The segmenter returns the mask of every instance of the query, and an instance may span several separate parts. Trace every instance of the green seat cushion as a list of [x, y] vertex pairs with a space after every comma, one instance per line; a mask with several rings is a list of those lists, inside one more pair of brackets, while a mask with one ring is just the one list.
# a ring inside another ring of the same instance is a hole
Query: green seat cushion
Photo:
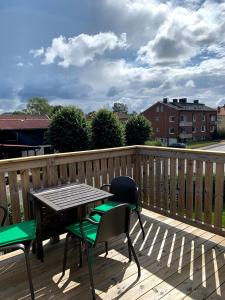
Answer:
[[94, 221], [99, 223], [101, 219], [101, 215], [97, 213], [95, 214], [94, 214], [88, 217]]
[[[93, 224], [87, 221], [84, 221], [82, 222], [83, 232], [87, 241], [93, 245], [95, 243], [98, 227], [98, 225]], [[69, 232], [76, 236], [80, 238], [83, 238], [80, 229], [79, 222], [70, 225], [66, 228]]]
[[[105, 203], [95, 207], [93, 210], [94, 211], [103, 213], [106, 212], [114, 207], [115, 207], [121, 204], [121, 202], [111, 201], [109, 201]], [[129, 206], [131, 210], [131, 211], [135, 211], [137, 208], [136, 204], [129, 204]]]
[[7, 226], [1, 227], [0, 228], [0, 247], [18, 243], [35, 239], [36, 237], [36, 220], [30, 220], [32, 221], [27, 221]]

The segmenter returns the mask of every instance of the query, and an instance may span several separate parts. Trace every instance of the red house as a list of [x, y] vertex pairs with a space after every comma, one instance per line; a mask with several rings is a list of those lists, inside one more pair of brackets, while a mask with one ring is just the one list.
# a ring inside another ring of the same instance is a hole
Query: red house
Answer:
[[163, 101], [159, 101], [147, 109], [142, 113], [149, 121], [151, 121], [154, 133], [156, 139], [158, 139], [165, 145], [169, 145], [173, 143], [180, 142], [186, 142], [189, 140], [200, 140], [211, 139], [213, 135], [216, 130], [216, 119], [217, 113], [216, 109], [211, 108], [202, 103], [200, 103], [197, 99], [192, 102], [187, 102], [187, 98], [174, 99], [171, 101], [164, 97]]

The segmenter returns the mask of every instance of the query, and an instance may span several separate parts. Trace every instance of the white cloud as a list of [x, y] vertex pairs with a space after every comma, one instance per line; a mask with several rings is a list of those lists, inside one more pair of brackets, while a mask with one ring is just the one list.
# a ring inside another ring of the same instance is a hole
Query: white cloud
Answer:
[[32, 57], [38, 57], [44, 54], [44, 48], [42, 47], [39, 49], [33, 49], [29, 51], [31, 52], [28, 52], [34, 56]]
[[19, 61], [16, 65], [16, 66], [21, 67], [25, 66], [24, 65], [24, 63], [20, 62]]
[[[75, 37], [70, 38], [66, 39], [65, 37], [61, 36], [52, 40], [52, 45], [45, 50], [47, 51], [43, 51], [42, 55], [44, 55], [43, 64], [49, 64], [53, 63], [57, 60], [59, 65], [63, 67], [76, 66], [80, 67], [84, 66], [88, 62], [93, 61], [98, 55], [102, 55], [108, 50], [113, 50], [117, 48], [123, 48], [127, 47], [126, 40], [126, 34], [124, 33], [120, 35], [120, 38], [110, 31], [106, 33], [101, 33], [94, 35], [81, 34]], [[31, 50], [37, 57], [37, 53], [40, 49], [35, 52], [35, 50]]]
[[185, 87], [190, 88], [194, 88], [195, 86], [195, 85], [193, 80], [188, 80], [185, 85]]

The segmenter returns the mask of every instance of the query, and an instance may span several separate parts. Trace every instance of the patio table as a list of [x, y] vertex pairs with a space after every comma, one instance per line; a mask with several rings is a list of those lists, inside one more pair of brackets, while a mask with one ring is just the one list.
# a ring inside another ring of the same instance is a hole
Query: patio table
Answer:
[[86, 184], [73, 183], [55, 187], [32, 192], [29, 193], [33, 204], [33, 217], [36, 217], [37, 221], [37, 230], [36, 245], [37, 257], [43, 261], [43, 248], [42, 241], [52, 236], [65, 232], [65, 227], [78, 220], [80, 215], [78, 209], [84, 208], [84, 206], [97, 201], [107, 199], [113, 196], [113, 194], [107, 192], [93, 187]]

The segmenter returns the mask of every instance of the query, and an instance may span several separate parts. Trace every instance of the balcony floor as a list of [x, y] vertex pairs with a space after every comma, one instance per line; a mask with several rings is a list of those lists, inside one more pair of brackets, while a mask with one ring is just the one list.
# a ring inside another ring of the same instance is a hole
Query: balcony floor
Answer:
[[[143, 209], [142, 214], [145, 227], [146, 238], [143, 242], [139, 225], [135, 216], [132, 217], [131, 235], [134, 246], [138, 255], [142, 271], [141, 278], [137, 282], [137, 269], [134, 262], [128, 263], [127, 247], [122, 236], [111, 241], [109, 254], [107, 258], [104, 257], [104, 248], [101, 246], [97, 248], [93, 268], [97, 299], [177, 299], [225, 299], [225, 238]], [[31, 265], [36, 299], [91, 299], [89, 288], [89, 281], [87, 265], [85, 258], [83, 267], [79, 270], [76, 266], [78, 259], [77, 247], [71, 241], [68, 259], [68, 267], [65, 276], [61, 279], [61, 273], [64, 243], [63, 239], [59, 244], [52, 245], [48, 243], [45, 246], [45, 262], [41, 263], [31, 254]], [[0, 256], [0, 299], [30, 299], [24, 258], [20, 251]]]

